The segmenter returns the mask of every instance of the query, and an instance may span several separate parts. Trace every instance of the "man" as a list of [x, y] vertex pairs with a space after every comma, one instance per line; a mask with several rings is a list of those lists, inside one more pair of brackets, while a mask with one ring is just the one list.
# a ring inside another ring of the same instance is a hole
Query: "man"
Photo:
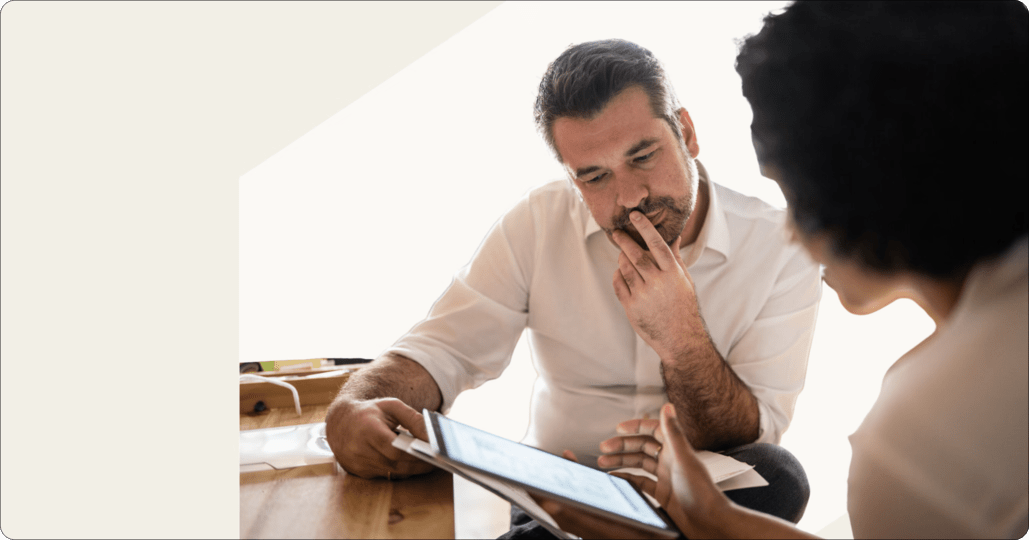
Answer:
[[[1023, 538], [1029, 528], [1029, 165], [1029, 10], [1020, 2], [835, 2], [797, 1], [780, 13], [767, 15], [760, 31], [743, 42], [735, 65], [753, 112], [752, 135], [763, 173], [782, 187], [798, 242], [823, 264], [825, 280], [850, 313], [873, 313], [899, 298], [909, 298], [936, 322], [936, 331], [901, 357], [884, 375], [876, 402], [852, 435], [846, 506], [854, 538]], [[645, 446], [665, 448], [639, 456], [658, 478], [656, 483], [636, 478], [637, 484], [657, 498], [684, 535], [691, 538], [811, 538], [809, 534], [779, 520], [744, 509], [723, 497], [691, 451], [688, 439], [674, 420], [683, 413], [666, 406], [659, 427], [654, 419], [626, 423], [624, 431], [655, 436]], [[630, 538], [641, 534], [551, 502], [543, 503], [565, 530], [587, 537]]]
[[550, 65], [541, 83], [535, 111], [538, 126], [571, 180], [554, 182], [532, 191], [493, 227], [469, 265], [462, 269], [426, 318], [348, 382], [326, 415], [328, 440], [343, 468], [358, 476], [399, 478], [428, 471], [428, 466], [390, 447], [398, 423], [425, 439], [419, 410], [448, 410], [458, 394], [502, 373], [523, 330], [527, 328], [538, 379], [533, 388], [531, 422], [524, 442], [554, 453], [571, 448], [585, 464], [595, 466], [600, 442], [613, 436], [617, 422], [656, 413], [669, 400], [682, 410], [689, 435], [701, 449], [721, 450], [756, 467], [772, 485], [733, 493], [740, 504], [797, 521], [809, 495], [803, 470], [788, 452], [775, 445], [787, 427], [804, 378], [820, 291], [818, 268], [799, 248], [789, 246], [783, 231], [785, 213], [712, 183], [698, 160], [699, 144], [689, 113], [679, 105], [659, 63], [647, 49], [616, 39], [572, 46]]

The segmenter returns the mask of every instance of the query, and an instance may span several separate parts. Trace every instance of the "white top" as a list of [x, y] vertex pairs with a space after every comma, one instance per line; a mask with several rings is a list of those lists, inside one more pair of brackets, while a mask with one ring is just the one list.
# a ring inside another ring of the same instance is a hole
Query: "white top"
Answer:
[[[538, 379], [534, 382], [529, 427], [524, 442], [556, 454], [571, 448], [584, 464], [594, 464], [602, 440], [613, 436], [616, 423], [648, 414], [654, 419], [667, 399], [660, 373], [660, 357], [633, 331], [611, 283], [620, 250], [607, 239], [570, 183], [562, 179], [532, 190], [495, 224], [468, 265], [461, 269], [427, 316], [388, 350], [421, 363], [438, 383], [443, 397], [443, 410], [448, 411], [458, 393], [499, 376], [510, 361], [516, 343], [526, 327]], [[761, 442], [778, 442], [791, 420], [797, 397], [803, 386], [821, 289], [819, 268], [798, 245], [790, 245], [784, 232], [785, 212], [708, 181], [706, 171], [698, 161], [699, 178], [711, 186], [709, 210], [697, 241], [681, 250], [698, 293], [700, 308], [715, 346], [759, 400]]]
[[1024, 237], [1002, 258], [974, 268], [951, 316], [924, 342], [897, 361], [885, 375], [880, 396], [858, 430], [850, 437], [853, 453], [849, 479], [848, 509], [855, 538], [889, 537], [974, 538], [1020, 538], [1029, 526], [1029, 322], [1029, 278], [1029, 244]]

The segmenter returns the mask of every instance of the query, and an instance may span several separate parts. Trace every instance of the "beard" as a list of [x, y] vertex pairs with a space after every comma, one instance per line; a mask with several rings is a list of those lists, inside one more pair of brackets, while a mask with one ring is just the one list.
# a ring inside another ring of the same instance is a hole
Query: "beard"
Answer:
[[632, 211], [639, 211], [649, 219], [649, 215], [661, 210], [660, 223], [653, 225], [667, 245], [671, 246], [675, 239], [681, 235], [695, 207], [697, 193], [700, 188], [698, 179], [699, 175], [695, 159], [680, 138], [678, 150], [682, 159], [686, 180], [689, 186], [686, 194], [677, 199], [669, 196], [649, 197], [636, 207], [627, 210], [613, 219], [611, 228], [601, 227], [613, 243], [612, 235], [614, 230], [621, 230], [630, 236], [636, 244], [646, 251], [650, 251], [647, 243], [631, 223], [629, 216]]
[[667, 245], [671, 246], [674, 240], [682, 233], [694, 207], [694, 194], [690, 193], [678, 199], [666, 196], [645, 199], [641, 204], [615, 217], [612, 224], [612, 228], [603, 228], [610, 238], [614, 230], [621, 230], [626, 233], [643, 249], [649, 251], [646, 242], [630, 221], [629, 214], [633, 211], [639, 211], [646, 216], [663, 210], [659, 224], [654, 225]]

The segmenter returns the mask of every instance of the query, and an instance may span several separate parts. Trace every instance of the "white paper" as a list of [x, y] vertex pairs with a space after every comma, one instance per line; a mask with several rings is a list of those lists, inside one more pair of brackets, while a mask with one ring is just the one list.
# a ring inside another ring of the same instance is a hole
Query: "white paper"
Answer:
[[[708, 451], [696, 451], [697, 456], [705, 466], [715, 482], [717, 487], [722, 491], [726, 491], [751, 487], [759, 487], [768, 485], [767, 481], [750, 465], [739, 461], [731, 457]], [[641, 468], [622, 468], [617, 471], [646, 477], [657, 482], [656, 476]], [[652, 503], [658, 503], [648, 496]]]
[[725, 455], [706, 451], [697, 451], [698, 457], [705, 466], [715, 482], [722, 491], [752, 487], [765, 486], [769, 484], [752, 466]]
[[325, 422], [317, 423], [240, 431], [240, 473], [264, 470], [278, 470], [310, 465], [335, 462], [335, 458], [325, 438]]

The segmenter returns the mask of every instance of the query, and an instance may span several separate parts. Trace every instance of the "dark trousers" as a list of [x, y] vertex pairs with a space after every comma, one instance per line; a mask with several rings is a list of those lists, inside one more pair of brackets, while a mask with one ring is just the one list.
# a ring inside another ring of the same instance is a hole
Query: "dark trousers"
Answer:
[[[797, 523], [802, 517], [810, 494], [810, 490], [806, 475], [800, 463], [791, 453], [780, 446], [764, 443], [754, 443], [728, 450], [723, 453], [740, 461], [754, 466], [756, 471], [769, 482], [768, 486], [733, 490], [725, 492], [726, 496], [739, 505]], [[512, 505], [511, 514], [511, 529], [499, 538], [503, 539], [555, 538], [546, 528], [533, 520], [518, 507]]]

